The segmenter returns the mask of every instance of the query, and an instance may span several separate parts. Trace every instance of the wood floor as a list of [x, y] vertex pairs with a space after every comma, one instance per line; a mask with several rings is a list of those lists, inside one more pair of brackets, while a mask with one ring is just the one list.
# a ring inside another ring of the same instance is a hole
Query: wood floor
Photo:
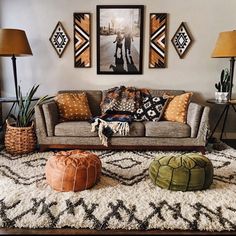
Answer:
[[31, 235], [119, 235], [123, 234], [128, 235], [177, 235], [228, 235], [236, 235], [236, 231], [232, 232], [232, 231], [217, 232], [195, 231], [188, 231], [172, 230], [174, 231], [166, 230], [156, 230], [138, 231], [116, 230], [97, 230], [73, 229], [22, 229], [0, 229], [0, 236], [1, 234], [8, 235], [16, 234]]
[[[139, 231], [113, 230], [99, 230], [77, 229], [66, 228], [60, 229], [32, 229], [12, 228], [0, 228], [0, 235], [10, 235], [14, 234], [31, 235], [119, 235], [123, 234], [128, 235], [179, 235], [230, 235], [236, 235], [236, 231], [213, 232], [199, 231], [190, 231], [172, 230], [174, 231], [168, 230], [155, 230]], [[232, 147], [236, 149], [236, 140], [223, 140], [225, 143]]]

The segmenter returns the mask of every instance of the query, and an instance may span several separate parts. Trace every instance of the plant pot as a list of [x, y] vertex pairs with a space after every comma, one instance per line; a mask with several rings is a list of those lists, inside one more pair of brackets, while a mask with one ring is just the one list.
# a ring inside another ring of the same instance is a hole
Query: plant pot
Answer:
[[36, 147], [36, 136], [34, 127], [34, 123], [32, 123], [30, 127], [15, 127], [14, 124], [10, 124], [8, 120], [6, 122], [5, 145], [5, 147], [7, 152], [13, 155], [15, 155], [26, 154], [34, 151]]
[[215, 92], [215, 99], [220, 102], [227, 102], [229, 99], [229, 92]]

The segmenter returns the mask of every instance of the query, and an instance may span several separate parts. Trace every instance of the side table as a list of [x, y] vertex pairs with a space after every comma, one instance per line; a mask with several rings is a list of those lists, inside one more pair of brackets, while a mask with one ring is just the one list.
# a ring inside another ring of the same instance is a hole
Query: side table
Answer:
[[[17, 101], [16, 97], [0, 97], [0, 104], [5, 103], [12, 103], [12, 105], [5, 119], [4, 118], [4, 122], [1, 118], [1, 122], [0, 129], [1, 131], [3, 127], [7, 118], [8, 118], [11, 112], [16, 104], [18, 100]], [[31, 99], [32, 101], [36, 101], [40, 99], [36, 97]]]
[[224, 108], [218, 120], [215, 125], [215, 126], [212, 131], [210, 135], [209, 140], [211, 139], [222, 118], [225, 120], [223, 120], [223, 124], [222, 126], [220, 139], [221, 141], [224, 132], [225, 126], [226, 121], [228, 116], [228, 112], [231, 106], [236, 113], [236, 107], [235, 109], [236, 101], [236, 100], [227, 101], [223, 102], [219, 102], [219, 101], [214, 99], [210, 99], [208, 100], [207, 101], [207, 102], [212, 104], [224, 106]]

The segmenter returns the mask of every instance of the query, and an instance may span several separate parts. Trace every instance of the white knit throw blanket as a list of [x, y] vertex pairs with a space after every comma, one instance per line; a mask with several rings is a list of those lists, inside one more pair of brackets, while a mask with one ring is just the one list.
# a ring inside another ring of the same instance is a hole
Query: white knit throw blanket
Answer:
[[96, 118], [94, 122], [92, 123], [92, 127], [91, 132], [95, 132], [97, 129], [98, 135], [101, 141], [104, 146], [108, 146], [108, 137], [106, 137], [103, 133], [104, 128], [109, 127], [114, 133], [118, 133], [121, 135], [125, 136], [129, 134], [129, 123], [127, 122], [122, 122], [116, 121], [108, 122], [103, 120], [99, 118]]

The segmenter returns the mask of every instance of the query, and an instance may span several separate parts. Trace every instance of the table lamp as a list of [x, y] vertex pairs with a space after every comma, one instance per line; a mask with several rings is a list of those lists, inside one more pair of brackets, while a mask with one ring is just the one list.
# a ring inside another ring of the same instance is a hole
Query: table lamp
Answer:
[[16, 61], [16, 57], [21, 56], [33, 55], [32, 54], [32, 53], [25, 31], [17, 29], [5, 29], [1, 28], [0, 31], [0, 56], [11, 57], [12, 61], [13, 68], [14, 80], [16, 98], [18, 101], [18, 89], [17, 76]]
[[230, 85], [229, 96], [229, 100], [231, 100], [232, 94], [233, 82], [234, 68], [236, 53], [236, 31], [228, 31], [226, 32], [221, 32], [218, 37], [215, 48], [213, 51], [212, 56], [214, 58], [230, 58]]

